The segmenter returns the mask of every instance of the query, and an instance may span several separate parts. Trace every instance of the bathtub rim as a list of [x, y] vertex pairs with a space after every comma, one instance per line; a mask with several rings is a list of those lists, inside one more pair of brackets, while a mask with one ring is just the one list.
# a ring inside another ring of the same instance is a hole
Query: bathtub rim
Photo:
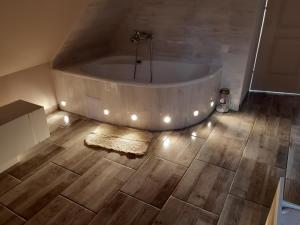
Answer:
[[53, 72], [54, 71], [62, 72], [70, 76], [80, 77], [80, 78], [98, 81], [109, 82], [115, 83], [119, 85], [123, 85], [130, 86], [138, 87], [157, 88], [169, 88], [189, 85], [197, 83], [214, 78], [216, 76], [220, 76], [220, 81], [221, 79], [222, 71], [222, 67], [220, 67], [215, 71], [212, 73], [199, 78], [186, 81], [170, 83], [148, 83], [130, 82], [122, 81], [118, 80], [108, 79], [100, 77], [95, 77], [88, 73], [85, 73], [81, 71], [78, 71], [78, 67], [71, 67], [67, 68], [52, 68]]

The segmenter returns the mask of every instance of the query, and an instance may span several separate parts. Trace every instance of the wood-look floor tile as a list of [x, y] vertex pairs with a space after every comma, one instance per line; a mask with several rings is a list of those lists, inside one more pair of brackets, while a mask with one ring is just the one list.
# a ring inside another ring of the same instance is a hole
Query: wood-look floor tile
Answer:
[[185, 167], [175, 164], [159, 158], [153, 158], [151, 157], [142, 165], [136, 173], [122, 188], [124, 192], [156, 207], [161, 208], [172, 193], [179, 181], [183, 175], [186, 169]]
[[79, 143], [75, 143], [75, 144], [58, 155], [53, 159], [52, 158], [52, 162], [77, 173], [82, 175], [83, 174], [89, 169], [93, 166], [107, 154], [108, 153], [104, 150], [99, 149], [95, 150], [89, 148], [85, 146], [80, 142]]
[[160, 136], [153, 141], [149, 148], [149, 152], [150, 152], [163, 158], [168, 160], [188, 167], [196, 156], [199, 151], [203, 145], [205, 140], [203, 139], [192, 136], [185, 133], [175, 132], [163, 132]]
[[0, 225], [21, 225], [25, 223], [25, 220], [24, 220], [6, 208], [0, 205]]
[[219, 220], [218, 225], [265, 225], [266, 220], [268, 211], [268, 209], [258, 204], [242, 199], [236, 197], [231, 195], [229, 195], [227, 201], [226, 199], [225, 205]]
[[188, 202], [201, 208], [219, 215], [220, 214], [227, 196], [229, 192], [230, 186], [233, 180], [234, 173], [228, 170], [209, 164], [196, 160], [192, 164], [176, 189], [174, 196], [178, 198]]
[[292, 203], [300, 205], [300, 191], [299, 193], [300, 187], [300, 182], [299, 178], [296, 180], [287, 179], [285, 180], [284, 195], [284, 200], [285, 200]]
[[255, 135], [266, 135], [275, 138], [279, 139], [279, 140], [284, 142], [288, 142], [290, 138], [290, 132], [292, 124], [291, 123], [291, 119], [281, 117], [277, 117], [268, 115], [265, 115], [260, 113], [258, 115], [253, 128], [253, 131]]
[[95, 133], [97, 133], [110, 136], [119, 137], [126, 139], [132, 140], [136, 140], [145, 142], [149, 142], [152, 140], [152, 136], [153, 136], [151, 132], [141, 130], [125, 127], [107, 124], [102, 123], [95, 131]]
[[154, 225], [216, 225], [217, 223], [218, 217], [208, 212], [190, 205], [182, 201], [175, 198], [171, 197], [163, 208], [153, 224]]
[[128, 168], [113, 162], [109, 161], [105, 159], [101, 159], [100, 161], [91, 168], [82, 176], [68, 188], [63, 192], [63, 195], [76, 202], [95, 212], [97, 212], [106, 203], [111, 200], [112, 197], [130, 177], [133, 174], [134, 170]]
[[[57, 111], [47, 116], [47, 122], [50, 132], [51, 133], [60, 127], [65, 127], [69, 126], [80, 118], [80, 116], [67, 112], [61, 111]], [[66, 121], [65, 117], [69, 118]]]
[[234, 139], [223, 136], [217, 132], [213, 132], [207, 140], [207, 141], [201, 149], [197, 157], [197, 159], [216, 165], [225, 168], [229, 170], [236, 171], [237, 168], [243, 153], [244, 145], [245, 147], [245, 142], [238, 139]]
[[279, 178], [285, 176], [285, 170], [279, 168], [273, 167], [264, 163], [261, 163], [251, 159], [243, 158], [239, 167], [232, 186], [230, 193], [245, 199], [251, 201], [270, 207], [278, 184]]
[[57, 144], [66, 148], [68, 148], [81, 141], [82, 145], [84, 145], [84, 140], [87, 135], [92, 132], [99, 127], [100, 123], [94, 122], [96, 121], [84, 120], [81, 119], [74, 122], [74, 123], [67, 127], [63, 128], [59, 128], [54, 131], [51, 135], [49, 139], [51, 141], [56, 144]]
[[190, 135], [193, 133], [198, 137], [200, 138], [207, 139], [215, 127], [218, 122], [220, 116], [218, 113], [214, 113], [207, 119], [203, 121], [199, 124], [186, 129], [183, 131]]
[[85, 225], [89, 223], [95, 215], [94, 213], [82, 207], [77, 204], [70, 201], [61, 196], [58, 196], [44, 208], [40, 211], [27, 222], [26, 221], [26, 225], [60, 225], [58, 224], [65, 225]]
[[44, 141], [33, 148], [32, 153], [24, 158], [19, 162], [7, 171], [9, 174], [21, 180], [23, 180], [27, 177], [29, 176], [40, 168], [48, 162], [52, 158], [56, 155], [64, 150], [64, 148], [58, 146]]
[[293, 125], [298, 125], [299, 127], [300, 123], [300, 100], [299, 96], [294, 96], [294, 100], [293, 98], [292, 103], [293, 110], [292, 108], [293, 113], [292, 111], [293, 115], [292, 120]]
[[[300, 106], [298, 106], [293, 109], [293, 113], [292, 124], [295, 125], [300, 126]], [[298, 101], [300, 102], [299, 99]]]
[[272, 166], [279, 167], [285, 169], [287, 164], [288, 155], [289, 149], [289, 143], [286, 141], [280, 140], [279, 138], [257, 133], [254, 130], [250, 137], [248, 142], [245, 148], [245, 152], [244, 157], [255, 160], [259, 162], [266, 163]]
[[260, 106], [258, 105], [254, 105], [249, 102], [246, 99], [241, 106], [239, 111], [238, 114], [239, 118], [246, 122], [253, 124], [254, 124], [257, 115], [259, 111]]
[[4, 173], [0, 174], [0, 196], [1, 196], [8, 191], [20, 183], [21, 182], [17, 179], [8, 174]]
[[291, 119], [293, 115], [294, 101], [294, 96], [289, 96], [273, 95], [272, 98], [272, 102], [267, 105], [269, 115], [272, 115], [278, 117]]
[[151, 225], [159, 211], [153, 207], [131, 197], [123, 193], [119, 193], [111, 201], [111, 202], [102, 209], [93, 220], [90, 225], [135, 225], [133, 224], [140, 225]]
[[288, 160], [287, 168], [287, 172], [286, 177], [293, 180], [298, 181], [300, 182], [300, 143], [291, 143], [290, 146]]
[[262, 93], [250, 93], [245, 100], [244, 104], [251, 106], [262, 108], [265, 108], [272, 100], [273, 96], [268, 94]]
[[296, 143], [300, 144], [300, 123], [298, 127], [298, 124], [297, 126], [293, 125], [295, 126], [292, 126], [291, 131], [291, 135], [290, 142], [292, 143]]
[[220, 118], [213, 132], [215, 132], [222, 136], [233, 139], [237, 139], [241, 141], [246, 141], [248, 138], [251, 132], [254, 122], [255, 121], [249, 121], [243, 117], [245, 117], [244, 115], [239, 112], [232, 112], [225, 114], [221, 117]]
[[38, 171], [19, 185], [9, 191], [0, 198], [0, 202], [18, 214], [27, 219], [31, 218], [33, 215], [46, 205], [75, 180], [79, 176], [62, 168], [50, 163]]
[[149, 159], [149, 155], [147, 152], [146, 154], [141, 156], [130, 154], [120, 153], [122, 152], [109, 151], [105, 156], [105, 158], [113, 161], [118, 163], [136, 170], [136, 168], [137, 170], [148, 157]]

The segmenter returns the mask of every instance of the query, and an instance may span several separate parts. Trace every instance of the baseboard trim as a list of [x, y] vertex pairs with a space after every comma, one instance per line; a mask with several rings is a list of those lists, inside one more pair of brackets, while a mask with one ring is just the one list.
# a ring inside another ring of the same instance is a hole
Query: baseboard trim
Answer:
[[249, 90], [250, 93], [264, 93], [278, 95], [283, 95], [296, 96], [300, 96], [300, 93], [284, 92], [269, 91], [255, 90]]

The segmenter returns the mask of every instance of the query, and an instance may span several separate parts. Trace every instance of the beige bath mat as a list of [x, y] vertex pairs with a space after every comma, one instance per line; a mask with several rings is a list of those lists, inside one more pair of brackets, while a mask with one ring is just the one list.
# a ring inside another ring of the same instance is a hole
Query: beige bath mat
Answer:
[[91, 133], [86, 137], [85, 142], [88, 146], [96, 147], [100, 147], [120, 152], [129, 153], [137, 155], [144, 155], [147, 151], [149, 144], [148, 142], [141, 141], [137, 140], [133, 140], [121, 138], [120, 137], [110, 136], [102, 135], [104, 134]]

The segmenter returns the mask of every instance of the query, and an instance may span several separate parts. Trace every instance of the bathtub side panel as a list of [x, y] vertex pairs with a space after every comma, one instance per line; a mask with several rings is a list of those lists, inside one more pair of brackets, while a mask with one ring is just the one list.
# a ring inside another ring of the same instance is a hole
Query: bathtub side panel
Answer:
[[[75, 76], [69, 73], [61, 72], [56, 72], [56, 87], [57, 97], [59, 101], [66, 101], [67, 105], [61, 109], [68, 111], [101, 121], [123, 126], [128, 126], [142, 129], [153, 130], [167, 130], [183, 128], [198, 123], [207, 117], [213, 111], [218, 94], [220, 78], [220, 71], [201, 80], [175, 85], [149, 85], [141, 86], [98, 79], [93, 79], [83, 76]], [[170, 116], [172, 119], [171, 123], [167, 124], [163, 122], [164, 116]], [[130, 117], [135, 113], [138, 117], [138, 121], [132, 121]], [[103, 115], [104, 108], [110, 111], [110, 115]], [[196, 118], [193, 114], [194, 111], [199, 111], [199, 114]]]

